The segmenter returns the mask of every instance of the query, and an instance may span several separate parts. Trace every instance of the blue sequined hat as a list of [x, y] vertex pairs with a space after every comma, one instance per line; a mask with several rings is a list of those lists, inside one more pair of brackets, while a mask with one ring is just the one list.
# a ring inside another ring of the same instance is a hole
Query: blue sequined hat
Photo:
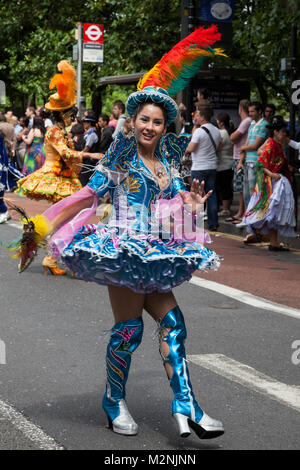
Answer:
[[158, 87], [149, 87], [144, 88], [143, 90], [137, 91], [131, 94], [128, 98], [126, 105], [127, 111], [130, 117], [132, 117], [138, 105], [142, 103], [151, 101], [155, 104], [163, 104], [167, 114], [167, 125], [171, 124], [176, 118], [178, 111], [178, 107], [176, 103], [169, 95], [167, 91], [162, 88]]

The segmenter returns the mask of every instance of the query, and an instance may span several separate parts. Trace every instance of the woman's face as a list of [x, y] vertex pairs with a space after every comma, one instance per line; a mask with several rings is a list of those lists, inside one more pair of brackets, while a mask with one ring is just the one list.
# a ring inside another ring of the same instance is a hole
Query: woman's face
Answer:
[[75, 119], [76, 116], [75, 113], [74, 109], [71, 109], [66, 112], [62, 113], [62, 116], [65, 127], [69, 127]]
[[138, 114], [134, 120], [135, 135], [138, 145], [148, 151], [154, 151], [157, 143], [160, 138], [165, 131], [166, 124], [163, 112], [161, 108], [153, 104], [146, 104]]
[[196, 110], [193, 117], [194, 123], [194, 125], [199, 126], [202, 124], [201, 116], [199, 110]]
[[287, 135], [286, 128], [283, 128], [279, 130], [280, 131], [274, 130], [274, 138], [280, 143], [284, 143]]

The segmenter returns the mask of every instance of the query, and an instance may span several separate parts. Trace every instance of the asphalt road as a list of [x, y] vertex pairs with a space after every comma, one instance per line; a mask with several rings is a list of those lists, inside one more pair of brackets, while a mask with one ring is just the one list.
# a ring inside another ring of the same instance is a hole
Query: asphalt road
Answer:
[[[0, 287], [1, 291], [0, 340], [5, 343], [6, 363], [0, 365], [0, 449], [43, 449], [43, 440], [35, 440], [33, 428], [26, 429], [25, 422], [35, 425], [59, 446], [69, 450], [83, 450], [92, 449], [116, 452], [120, 450], [182, 450], [280, 449], [299, 450], [300, 401], [298, 411], [292, 406], [274, 398], [269, 391], [259, 392], [250, 385], [245, 385], [197, 364], [193, 359], [197, 355], [220, 354], [269, 377], [278, 383], [290, 386], [290, 390], [300, 391], [300, 364], [292, 363], [293, 343], [300, 339], [299, 319], [247, 305], [231, 298], [187, 282], [173, 290], [185, 315], [188, 333], [186, 345], [187, 354], [192, 357], [189, 366], [195, 395], [200, 405], [210, 415], [223, 421], [226, 433], [217, 439], [209, 441], [200, 441], [194, 433], [187, 439], [180, 438], [171, 415], [172, 393], [160, 359], [157, 338], [153, 339], [156, 324], [144, 313], [145, 331], [142, 344], [134, 354], [127, 389], [128, 408], [141, 428], [137, 437], [126, 437], [115, 434], [105, 428], [106, 420], [100, 404], [105, 385], [105, 353], [108, 335], [103, 332], [114, 326], [106, 288], [69, 277], [43, 276], [41, 265], [42, 253], [26, 272], [18, 275], [16, 261], [10, 258], [4, 250], [0, 250]], [[16, 227], [6, 224], [1, 226], [0, 238], [7, 241], [20, 233]], [[4, 404], [8, 404], [25, 420], [21, 426], [17, 426], [18, 419], [11, 413], [3, 414]]]

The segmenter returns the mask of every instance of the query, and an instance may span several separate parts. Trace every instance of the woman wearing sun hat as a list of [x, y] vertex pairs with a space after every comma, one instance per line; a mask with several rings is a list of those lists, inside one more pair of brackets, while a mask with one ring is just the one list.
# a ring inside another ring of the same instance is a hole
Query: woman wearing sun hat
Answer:
[[[141, 342], [143, 333], [142, 310], [150, 314], [157, 323], [160, 342], [160, 351], [174, 396], [172, 411], [182, 437], [188, 437], [191, 427], [201, 439], [212, 438], [222, 435], [224, 431], [222, 423], [210, 417], [199, 407], [194, 396], [188, 370], [184, 345], [186, 330], [183, 315], [172, 292], [174, 287], [189, 279], [195, 270], [216, 269], [220, 266], [219, 256], [202, 245], [208, 237], [195, 223], [199, 206], [203, 205], [210, 194], [204, 195], [203, 186], [197, 180], [192, 181], [191, 191], [187, 192], [178, 172], [180, 161], [188, 143], [188, 138], [183, 135], [166, 134], [166, 128], [177, 116], [177, 103], [170, 97], [184, 87], [199, 68], [204, 57], [222, 53], [209, 47], [220, 37], [214, 26], [206, 30], [200, 28], [175, 46], [139, 83], [137, 92], [130, 95], [127, 101], [127, 112], [132, 118], [134, 128], [132, 136], [128, 137], [120, 132], [97, 167], [94, 175], [86, 186], [74, 195], [55, 204], [42, 215], [51, 227], [52, 235], [48, 245], [54, 257], [60, 257], [76, 275], [85, 280], [107, 285], [115, 323], [111, 331], [106, 358], [107, 382], [102, 404], [113, 432], [131, 436], [138, 432], [138, 427], [128, 410], [125, 399], [125, 391], [132, 355]], [[109, 190], [113, 209], [108, 225], [84, 225], [97, 208], [97, 200]]]

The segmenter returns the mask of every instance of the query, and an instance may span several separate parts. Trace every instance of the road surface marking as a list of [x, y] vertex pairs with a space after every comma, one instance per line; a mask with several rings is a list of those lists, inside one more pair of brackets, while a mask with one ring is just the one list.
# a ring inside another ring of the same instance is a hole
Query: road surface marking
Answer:
[[29, 439], [34, 443], [42, 450], [63, 450], [63, 447], [55, 442], [55, 440], [46, 434], [42, 429], [25, 418], [21, 413], [16, 410], [10, 405], [1, 400], [0, 401], [0, 420], [4, 419], [8, 421], [16, 428], [23, 433], [24, 436]]
[[6, 224], [10, 226], [11, 226], [20, 230], [22, 230], [23, 226], [19, 223], [10, 222]]
[[[260, 308], [282, 314], [299, 319], [300, 319], [300, 310], [280, 304], [275, 303], [249, 293], [218, 283], [200, 278], [196, 276], [192, 276], [191, 280], [189, 282], [195, 285], [212, 290], [219, 293], [232, 298], [238, 301], [252, 306], [258, 308]], [[22, 230], [22, 224], [13, 223], [9, 223], [9, 225]]]
[[230, 380], [252, 389], [269, 397], [300, 412], [300, 387], [286, 384], [278, 381], [262, 373], [247, 365], [234, 360], [222, 354], [204, 354], [202, 355], [191, 355], [187, 356], [188, 360], [200, 366], [210, 370]]
[[218, 283], [197, 277], [198, 276], [193, 276], [189, 282], [200, 287], [212, 290], [219, 293], [232, 298], [238, 301], [249, 305], [254, 307], [263, 309], [282, 314], [295, 318], [300, 319], [300, 310], [280, 304], [275, 303], [260, 297], [254, 296], [253, 294], [246, 292]]

